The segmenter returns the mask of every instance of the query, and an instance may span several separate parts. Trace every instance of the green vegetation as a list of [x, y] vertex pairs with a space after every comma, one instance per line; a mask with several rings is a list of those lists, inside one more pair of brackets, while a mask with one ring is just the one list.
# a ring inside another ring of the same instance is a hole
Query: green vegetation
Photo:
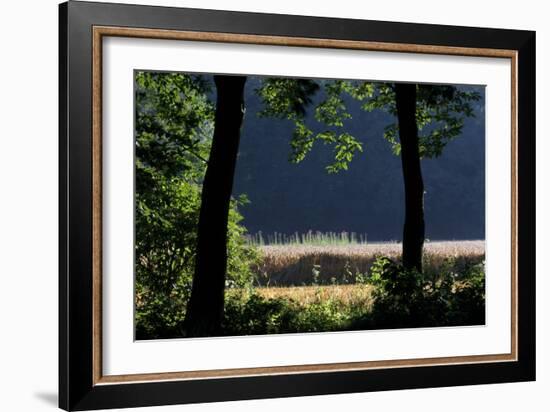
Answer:
[[[470, 265], [459, 273], [452, 270], [457, 265], [451, 259], [447, 259], [447, 265], [438, 272], [428, 276], [405, 270], [397, 261], [381, 256], [373, 264], [369, 273], [355, 276], [348, 284], [319, 285], [312, 281], [308, 287], [259, 287], [231, 288], [226, 291], [224, 315], [221, 336], [315, 332], [416, 327], [479, 325], [485, 323], [485, 276], [483, 263]], [[171, 324], [153, 317], [138, 317], [138, 339], [181, 337], [186, 313], [174, 309]]]
[[[370, 271], [374, 261], [380, 257], [386, 257], [396, 261], [401, 261], [401, 243], [371, 243], [367, 244], [337, 243], [335, 244], [295, 244], [258, 246], [262, 258], [253, 266], [253, 271], [256, 275], [257, 284], [263, 286], [299, 286], [311, 284], [315, 275], [315, 283], [329, 285], [334, 283], [343, 284], [355, 283], [358, 276], [362, 276]], [[485, 258], [485, 243], [481, 241], [464, 241], [456, 242], [449, 241], [445, 242], [429, 242], [425, 245], [423, 266], [426, 276], [433, 276], [442, 271], [453, 271], [459, 273], [474, 265], [482, 263]]]
[[[210, 91], [208, 83], [201, 78], [176, 73], [162, 74], [139, 72], [136, 76], [136, 245], [135, 283], [136, 297], [136, 334], [138, 338], [150, 336], [171, 337], [185, 313], [191, 291], [196, 253], [197, 225], [201, 201], [201, 187], [211, 143], [209, 136], [213, 119], [213, 107], [205, 95]], [[229, 212], [227, 248], [228, 255], [226, 287], [246, 287], [252, 283], [251, 264], [258, 260], [258, 250], [247, 243], [243, 237], [247, 230], [241, 225], [242, 217], [237, 208], [246, 202], [245, 197], [232, 200]]]
[[370, 275], [368, 280], [374, 287], [373, 297], [375, 302], [372, 312], [365, 318], [355, 320], [352, 328], [364, 329], [379, 328], [424, 327], [470, 325], [484, 324], [485, 320], [485, 278], [484, 263], [468, 267], [461, 274], [448, 270], [441, 271], [430, 278], [414, 270], [406, 270], [401, 264], [386, 258], [379, 258], [372, 266]]
[[[405, 198], [405, 220], [403, 230], [403, 247], [402, 260], [405, 268], [422, 271], [422, 256], [425, 237], [424, 206], [424, 180], [422, 175], [421, 158], [439, 158], [448, 143], [461, 134], [465, 119], [474, 115], [473, 104], [482, 98], [478, 92], [454, 86], [405, 83], [377, 83], [355, 80], [332, 80], [284, 79], [265, 79], [258, 91], [265, 105], [260, 115], [289, 120], [295, 124], [290, 144], [292, 149], [290, 160], [297, 163], [303, 161], [316, 142], [332, 147], [334, 156], [332, 163], [325, 167], [329, 174], [347, 170], [354, 157], [363, 150], [363, 143], [347, 131], [346, 126], [353, 118], [346, 104], [351, 99], [357, 101], [365, 111], [381, 110], [394, 116], [395, 121], [385, 127], [383, 136], [391, 145], [394, 153], [401, 157]], [[306, 110], [311, 105], [317, 125], [307, 121]], [[314, 106], [313, 96], [319, 92], [322, 101]], [[316, 131], [320, 126], [322, 131]]]
[[[482, 324], [484, 320], [484, 262], [473, 262], [456, 254], [438, 266], [421, 266], [434, 256], [423, 256], [424, 224], [422, 203], [422, 178], [419, 169], [420, 157], [438, 157], [447, 141], [460, 134], [463, 116], [471, 115], [468, 102], [476, 99], [476, 95], [464, 94], [453, 87], [408, 85], [402, 97], [409, 105], [405, 115], [399, 115], [399, 85], [338, 81], [318, 81], [299, 79], [265, 79], [256, 91], [265, 107], [258, 115], [294, 121], [295, 129], [290, 141], [293, 162], [302, 161], [318, 139], [334, 149], [334, 162], [326, 168], [331, 173], [346, 170], [354, 155], [363, 149], [363, 145], [344, 129], [345, 121], [351, 119], [342, 96], [346, 94], [363, 103], [365, 110], [384, 109], [400, 118], [409, 117], [407, 140], [399, 133], [400, 143], [396, 141], [397, 126], [389, 127], [385, 136], [397, 154], [403, 153], [405, 144], [417, 151], [409, 155], [410, 166], [404, 166], [404, 175], [413, 170], [413, 192], [420, 194], [406, 206], [406, 213], [415, 208], [412, 248], [403, 245], [403, 258], [382, 252], [370, 255], [367, 266], [359, 268], [349, 256], [333, 259], [334, 265], [318, 260], [318, 256], [334, 257], [333, 248], [367, 247], [365, 234], [311, 232], [301, 235], [248, 236], [239, 210], [247, 201], [246, 197], [233, 198], [231, 192], [244, 111], [243, 93], [246, 77], [218, 75], [212, 77], [174, 73], [136, 72], [136, 207], [135, 318], [137, 339], [347, 330], [358, 329]], [[274, 264], [286, 265], [295, 281], [300, 273], [292, 260], [298, 255], [297, 262], [307, 275], [300, 287], [284, 288], [270, 287], [274, 272], [265, 268], [270, 256], [263, 247], [266, 243], [294, 250]], [[306, 124], [306, 107], [314, 104], [314, 118], [324, 129], [316, 132]], [[420, 129], [429, 130], [427, 135], [418, 135], [416, 126], [410, 124], [410, 119]], [[313, 94], [321, 92], [321, 102], [313, 101]], [[411, 250], [418, 252], [407, 260], [404, 253]], [[216, 105], [211, 99], [216, 85]]]

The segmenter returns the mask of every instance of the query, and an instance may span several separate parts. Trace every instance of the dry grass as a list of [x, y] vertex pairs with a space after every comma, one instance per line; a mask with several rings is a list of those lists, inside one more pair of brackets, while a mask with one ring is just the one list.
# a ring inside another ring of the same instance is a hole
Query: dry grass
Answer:
[[335, 301], [342, 305], [348, 306], [353, 305], [369, 306], [373, 303], [371, 295], [373, 287], [369, 285], [330, 285], [328, 286], [304, 286], [282, 287], [260, 287], [255, 289], [255, 293], [267, 299], [275, 299], [279, 298], [292, 299], [301, 306], [307, 306], [316, 303], [325, 302], [329, 300]]
[[[371, 244], [329, 245], [325, 246], [307, 245], [273, 245], [260, 247], [262, 255], [262, 262], [254, 269], [259, 275], [259, 284], [271, 286], [275, 285], [279, 286], [302, 285], [311, 284], [314, 277], [314, 272], [318, 273], [318, 283], [330, 283], [334, 281], [344, 284], [357, 274], [364, 274], [368, 272], [373, 262], [377, 257], [386, 256], [397, 260], [401, 259], [401, 243], [373, 243]], [[481, 262], [485, 255], [485, 241], [443, 241], [426, 243], [424, 251], [424, 268], [427, 273], [437, 272], [441, 267], [451, 261], [454, 267], [459, 270], [466, 265]]]

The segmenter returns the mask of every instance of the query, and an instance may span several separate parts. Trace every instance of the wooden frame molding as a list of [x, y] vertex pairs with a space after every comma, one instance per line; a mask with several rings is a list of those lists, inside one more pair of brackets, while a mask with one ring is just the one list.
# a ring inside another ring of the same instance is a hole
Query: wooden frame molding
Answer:
[[[93, 233], [93, 260], [92, 264], [93, 288], [93, 385], [101, 385], [155, 381], [184, 380], [303, 373], [311, 373], [420, 366], [451, 365], [516, 361], [518, 357], [518, 231], [517, 223], [518, 205], [518, 115], [517, 111], [518, 87], [518, 52], [514, 50], [441, 46], [311, 38], [169, 30], [103, 26], [93, 26], [92, 63], [93, 99], [92, 124], [92, 165], [93, 209], [92, 213]], [[512, 91], [511, 120], [512, 154], [511, 163], [512, 199], [511, 286], [511, 353], [503, 354], [359, 362], [230, 369], [123, 375], [103, 375], [102, 370], [102, 222], [102, 39], [106, 36], [192, 41], [326, 48], [407, 53], [414, 53], [503, 58], [511, 60]]]

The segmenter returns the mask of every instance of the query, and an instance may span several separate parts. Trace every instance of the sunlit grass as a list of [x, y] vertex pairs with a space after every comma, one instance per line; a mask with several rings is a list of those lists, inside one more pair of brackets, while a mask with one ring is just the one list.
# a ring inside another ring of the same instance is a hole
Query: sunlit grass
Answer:
[[367, 244], [367, 235], [344, 231], [340, 232], [332, 232], [310, 231], [303, 233], [297, 232], [290, 234], [276, 232], [269, 234], [265, 234], [260, 231], [255, 234], [245, 236], [248, 243], [255, 246], [278, 245], [306, 245], [319, 246], [338, 245]]
[[[373, 262], [377, 257], [385, 256], [395, 260], [401, 260], [402, 245], [398, 243], [349, 244], [325, 245], [303, 244], [268, 245], [260, 246], [261, 261], [253, 270], [258, 276], [259, 283], [266, 286], [307, 285], [315, 281], [315, 276], [321, 284], [342, 283], [353, 283], [356, 277], [368, 273]], [[441, 241], [439, 242], [426, 242], [424, 249], [424, 273], [431, 274], [437, 272], [451, 264], [459, 272], [467, 265], [479, 263], [485, 259], [485, 241]]]
[[[288, 287], [258, 287], [253, 289], [254, 293], [266, 299], [288, 299], [293, 301], [298, 305], [304, 307], [317, 303], [321, 303], [330, 300], [338, 305], [343, 307], [352, 305], [357, 306], [361, 306], [368, 310], [372, 304], [372, 298], [371, 294], [373, 289], [372, 285], [356, 284], [351, 284], [347, 285], [300, 286]], [[229, 300], [232, 295], [242, 293], [242, 290], [230, 290], [225, 291]]]

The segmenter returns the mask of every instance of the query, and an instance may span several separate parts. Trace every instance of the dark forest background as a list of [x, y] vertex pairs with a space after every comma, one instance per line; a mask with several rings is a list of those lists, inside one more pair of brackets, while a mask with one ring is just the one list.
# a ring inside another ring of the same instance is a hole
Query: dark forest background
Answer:
[[135, 291], [136, 339], [309, 332], [485, 324], [484, 171], [484, 88], [471, 86], [381, 83], [324, 79], [260, 78], [253, 76], [136, 72], [136, 276]]
[[[384, 127], [395, 119], [383, 111], [366, 112], [350, 100], [348, 108], [354, 119], [346, 124], [349, 132], [363, 142], [365, 151], [356, 155], [348, 170], [329, 175], [324, 168], [332, 160], [331, 148], [316, 144], [310, 154], [299, 164], [289, 162], [290, 147], [288, 141], [294, 127], [292, 122], [259, 117], [255, 114], [260, 110], [261, 102], [254, 90], [259, 86], [259, 78], [248, 77], [245, 92], [246, 110], [232, 195], [246, 194], [250, 203], [239, 208], [244, 217], [243, 224], [250, 234], [279, 232], [289, 234], [311, 230], [326, 232], [352, 232], [367, 234], [369, 241], [400, 241], [403, 222], [403, 182], [400, 158], [392, 153], [391, 147], [382, 137]], [[475, 117], [466, 119], [461, 136], [449, 142], [440, 158], [422, 160], [425, 194], [426, 237], [431, 240], [485, 239], [485, 142], [484, 87], [475, 87], [482, 99], [475, 103]]]

